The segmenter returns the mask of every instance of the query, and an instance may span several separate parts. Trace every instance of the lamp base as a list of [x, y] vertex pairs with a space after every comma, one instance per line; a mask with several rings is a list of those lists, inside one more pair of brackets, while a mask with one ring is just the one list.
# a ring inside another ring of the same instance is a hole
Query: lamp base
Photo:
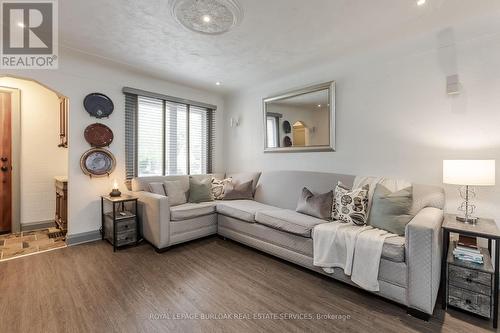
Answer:
[[476, 217], [458, 216], [457, 215], [456, 220], [462, 222], [469, 224], [476, 224], [478, 220], [478, 218]]
[[109, 193], [110, 197], [119, 197], [121, 196], [121, 192], [117, 189], [113, 189], [110, 193], [110, 195]]

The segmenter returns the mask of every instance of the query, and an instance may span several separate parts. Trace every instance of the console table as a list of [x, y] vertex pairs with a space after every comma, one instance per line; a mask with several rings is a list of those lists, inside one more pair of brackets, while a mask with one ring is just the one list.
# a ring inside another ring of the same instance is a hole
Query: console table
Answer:
[[56, 205], [55, 222], [57, 226], [61, 231], [65, 233], [67, 232], [68, 194], [67, 187], [68, 189], [68, 182], [67, 177], [55, 177], [56, 199]]
[[[447, 214], [442, 225], [443, 233], [443, 247], [441, 281], [441, 288], [443, 292], [442, 308], [446, 309], [449, 304], [486, 317], [488, 307], [492, 302], [493, 308], [489, 312], [493, 320], [493, 327], [497, 329], [498, 323], [498, 312], [499, 272], [500, 232], [494, 220], [488, 219], [479, 219], [476, 224], [470, 224], [462, 222], [456, 220], [456, 215]], [[481, 265], [463, 262], [454, 259], [452, 254], [453, 248], [449, 249], [450, 241], [450, 233], [455, 233], [468, 236], [487, 239], [488, 243], [488, 249], [480, 249], [484, 256], [484, 264]], [[492, 244], [494, 240], [494, 268], [491, 262]], [[449, 288], [450, 278], [454, 281], [451, 283], [456, 286], [460, 285], [459, 288], [452, 287], [450, 292]], [[484, 304], [489, 299], [489, 305]]]

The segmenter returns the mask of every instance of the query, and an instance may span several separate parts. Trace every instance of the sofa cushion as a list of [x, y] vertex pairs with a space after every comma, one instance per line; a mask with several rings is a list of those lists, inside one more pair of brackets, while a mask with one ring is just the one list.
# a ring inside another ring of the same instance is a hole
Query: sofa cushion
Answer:
[[253, 180], [249, 180], [251, 181], [241, 183], [231, 182], [226, 185], [224, 189], [224, 195], [223, 200], [253, 200]]
[[372, 226], [401, 236], [405, 234], [406, 226], [414, 216], [410, 212], [412, 205], [412, 186], [408, 187], [395, 192], [391, 191], [381, 184], [377, 184], [376, 188], [373, 195], [371, 209], [368, 222]]
[[212, 182], [211, 178], [199, 179], [190, 176], [189, 181], [189, 202], [194, 203], [209, 202], [214, 200], [213, 195], [211, 190], [212, 186]]
[[238, 173], [229, 173], [225, 176], [228, 178], [232, 178], [232, 181], [236, 183], [244, 183], [249, 181], [252, 180], [253, 182], [252, 184], [254, 193], [261, 174], [261, 172], [240, 172]]
[[164, 185], [165, 190], [168, 197], [169, 204], [171, 207], [176, 206], [183, 204], [187, 202], [186, 192], [183, 185], [182, 181], [178, 180], [171, 180], [169, 181], [164, 181], [163, 185]]
[[353, 223], [357, 225], [365, 225], [367, 220], [369, 185], [362, 186], [364, 187], [351, 189], [339, 182], [335, 188], [335, 192], [332, 215], [332, 218], [342, 223]]
[[306, 187], [304, 187], [299, 198], [296, 210], [298, 212], [325, 220], [330, 220], [331, 216], [333, 200], [333, 191], [321, 194], [314, 194]]
[[405, 237], [397, 236], [399, 237], [390, 237], [386, 238], [383, 245], [381, 257], [388, 260], [395, 262], [405, 262]]
[[255, 218], [256, 222], [270, 227], [276, 229], [298, 235], [305, 237], [311, 237], [311, 231], [314, 226], [320, 224], [325, 223], [325, 220], [320, 219], [290, 210], [280, 209], [273, 210], [265, 210], [257, 212]]
[[224, 197], [224, 188], [227, 184], [232, 182], [232, 178], [220, 179], [212, 178], [212, 194], [215, 200], [222, 200]]
[[170, 207], [170, 220], [177, 221], [189, 219], [210, 214], [215, 213], [216, 207], [216, 202], [204, 202], [202, 203], [188, 203], [180, 205], [174, 207]]
[[281, 209], [250, 200], [235, 200], [231, 201], [217, 202], [217, 212], [223, 215], [235, 218], [244, 221], [252, 223], [256, 222], [255, 221], [255, 215], [257, 211], [264, 210], [270, 210]]
[[164, 188], [163, 183], [159, 182], [153, 182], [149, 183], [149, 192], [160, 195], [165, 196], [166, 196], [166, 193]]

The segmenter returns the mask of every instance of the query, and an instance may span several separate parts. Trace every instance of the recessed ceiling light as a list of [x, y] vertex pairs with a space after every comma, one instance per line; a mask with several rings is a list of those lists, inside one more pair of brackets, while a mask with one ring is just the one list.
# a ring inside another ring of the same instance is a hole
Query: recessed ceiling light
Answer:
[[426, 4], [426, 0], [417, 0], [417, 2], [416, 2], [418, 6], [422, 6]]
[[18, 22], [17, 25], [22, 28], [26, 27], [25, 26], [22, 22]]
[[321, 104], [316, 105], [318, 106], [319, 109], [321, 106]]
[[218, 86], [222, 85], [221, 84], [221, 82], [216, 82], [215, 84]]
[[211, 21], [211, 17], [208, 15], [203, 15], [202, 18], [203, 22], [208, 23]]

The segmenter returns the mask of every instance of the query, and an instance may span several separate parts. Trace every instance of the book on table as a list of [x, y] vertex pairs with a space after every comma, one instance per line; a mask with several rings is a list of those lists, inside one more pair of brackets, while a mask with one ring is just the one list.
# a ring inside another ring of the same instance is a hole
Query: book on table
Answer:
[[477, 263], [478, 264], [482, 264], [484, 261], [483, 255], [479, 253], [473, 253], [461, 250], [455, 248], [453, 251], [453, 254], [455, 258], [460, 260]]
[[477, 239], [476, 237], [461, 235], [459, 235], [459, 238], [457, 244], [458, 246], [466, 248], [475, 249], [479, 251], [477, 243]]

